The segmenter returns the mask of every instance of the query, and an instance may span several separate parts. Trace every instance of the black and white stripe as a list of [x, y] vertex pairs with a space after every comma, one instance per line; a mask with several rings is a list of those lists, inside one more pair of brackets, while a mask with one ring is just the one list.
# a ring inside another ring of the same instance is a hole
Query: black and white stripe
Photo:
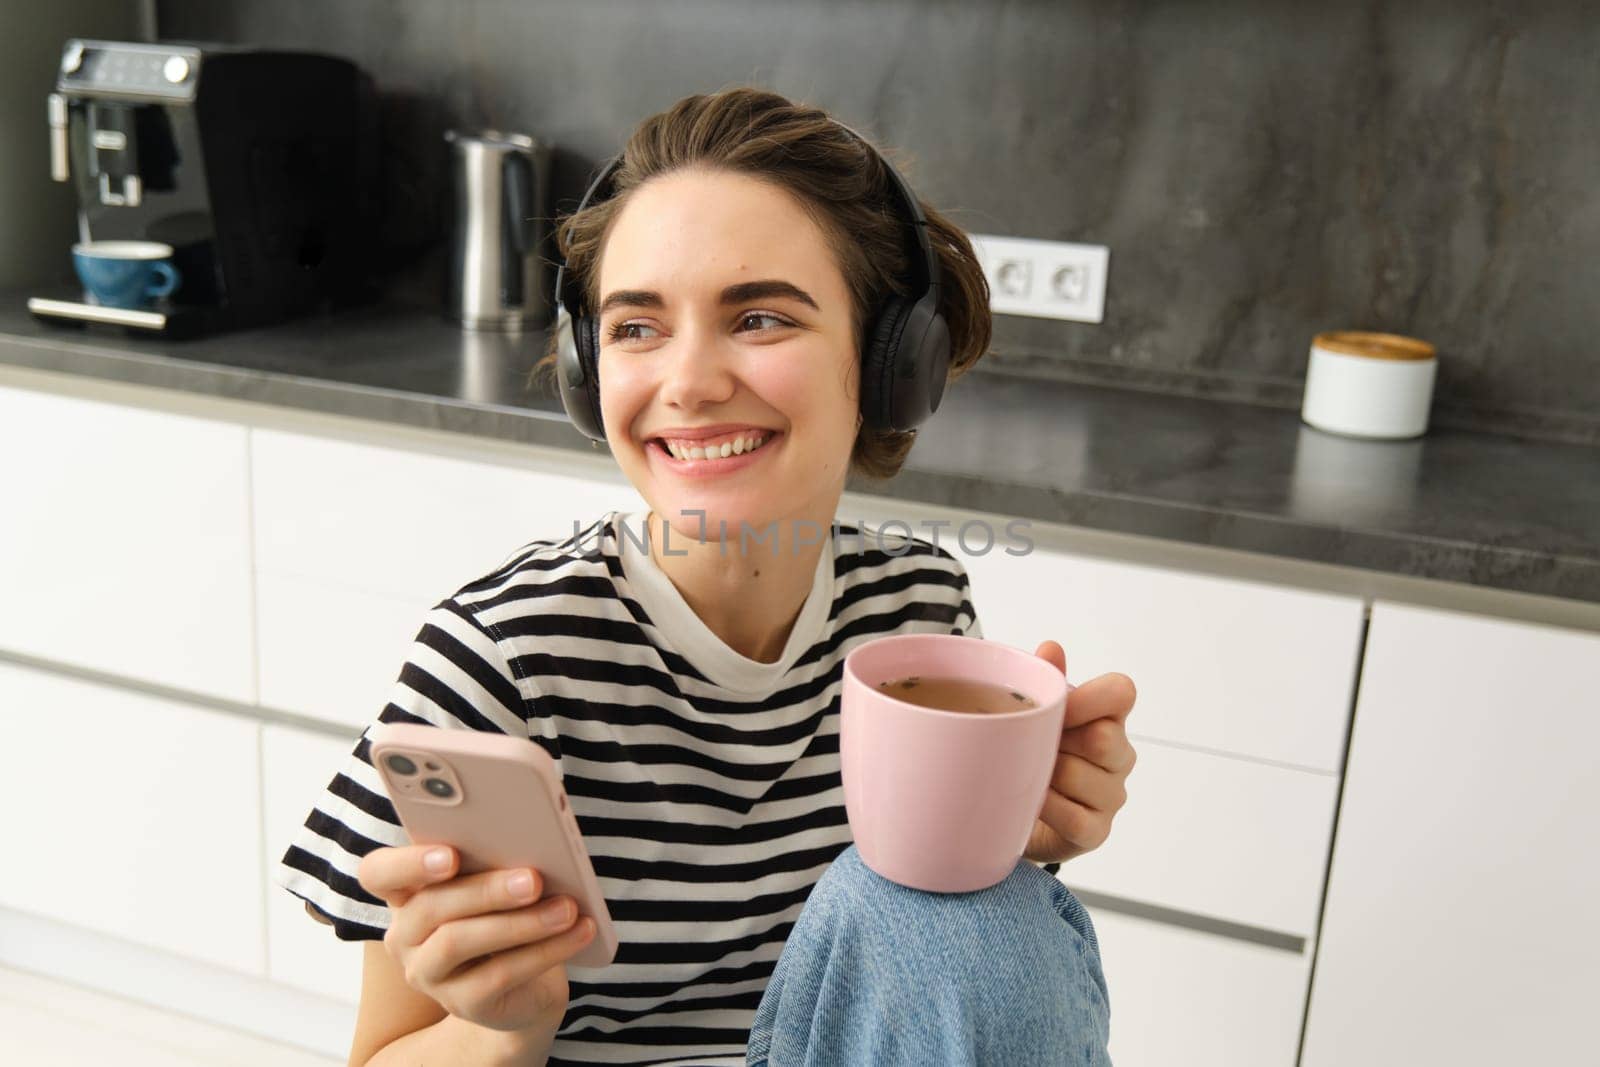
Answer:
[[[848, 525], [831, 544], [831, 600], [825, 622], [767, 692], [739, 692], [713, 682], [696, 662], [694, 643], [659, 630], [625, 576], [614, 513], [572, 539], [535, 542], [428, 612], [379, 720], [494, 731], [530, 737], [556, 760], [620, 937], [618, 959], [604, 970], [569, 969], [571, 1003], [550, 1063], [741, 1063], [749, 1025], [789, 931], [816, 880], [850, 840], [839, 774], [837, 709], [842, 659], [858, 643], [890, 633], [978, 633], [964, 569], [947, 551], [917, 540], [887, 545], [895, 555]], [[322, 795], [278, 867], [278, 882], [326, 914], [343, 940], [382, 938], [389, 911], [356, 883], [358, 860], [373, 848], [407, 842], [373, 768], [364, 736]]]

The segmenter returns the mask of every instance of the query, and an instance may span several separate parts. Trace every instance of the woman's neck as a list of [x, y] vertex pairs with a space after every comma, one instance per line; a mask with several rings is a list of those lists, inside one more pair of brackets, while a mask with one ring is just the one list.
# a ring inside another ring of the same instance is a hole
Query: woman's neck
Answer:
[[652, 558], [704, 624], [734, 651], [757, 662], [770, 663], [779, 659], [812, 587], [820, 555], [828, 545], [832, 518], [786, 517], [763, 529], [752, 529], [742, 538], [739, 531], [728, 530], [726, 543], [717, 539], [717, 530], [707, 530], [703, 541], [676, 531], [667, 533], [664, 520], [652, 510], [649, 515], [649, 545]]

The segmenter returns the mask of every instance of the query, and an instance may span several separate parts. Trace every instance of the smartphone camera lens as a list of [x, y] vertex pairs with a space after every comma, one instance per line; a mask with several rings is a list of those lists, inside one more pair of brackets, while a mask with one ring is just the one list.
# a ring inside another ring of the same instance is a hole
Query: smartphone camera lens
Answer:
[[446, 798], [453, 796], [454, 790], [452, 786], [443, 779], [430, 777], [424, 780], [424, 788], [431, 794], [437, 797]]
[[391, 770], [400, 775], [414, 775], [417, 771], [417, 766], [411, 759], [399, 754], [392, 754], [386, 758], [386, 763]]

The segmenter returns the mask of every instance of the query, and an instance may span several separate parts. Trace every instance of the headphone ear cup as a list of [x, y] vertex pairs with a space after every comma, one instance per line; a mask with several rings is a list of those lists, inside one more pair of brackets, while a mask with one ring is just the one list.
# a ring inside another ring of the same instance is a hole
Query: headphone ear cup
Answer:
[[605, 441], [603, 424], [599, 411], [595, 331], [594, 321], [586, 317], [572, 318], [563, 307], [557, 319], [557, 386], [563, 406], [571, 423], [590, 440]]
[[598, 375], [599, 331], [599, 319], [585, 315], [580, 321], [581, 329], [576, 332], [581, 339], [581, 351], [586, 370], [585, 379], [585, 391], [592, 416], [593, 440], [605, 441], [604, 425], [601, 409]]
[[894, 391], [892, 378], [899, 346], [912, 305], [908, 301], [891, 297], [883, 304], [872, 324], [863, 354], [861, 370], [861, 411], [864, 423], [868, 428], [881, 431], [893, 428], [893, 403]]
[[595, 439], [596, 429], [591, 423], [592, 406], [588, 394], [589, 377], [588, 364], [583, 351], [586, 332], [582, 319], [576, 321], [563, 307], [558, 314], [556, 325], [557, 387], [562, 404], [571, 423], [588, 438]]

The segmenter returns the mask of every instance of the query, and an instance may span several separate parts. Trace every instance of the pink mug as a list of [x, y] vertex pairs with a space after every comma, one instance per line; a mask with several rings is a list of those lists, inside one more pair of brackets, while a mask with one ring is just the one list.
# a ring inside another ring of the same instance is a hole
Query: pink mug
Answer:
[[[1041, 811], [1058, 753], [1069, 685], [1061, 672], [1042, 658], [1000, 643], [956, 635], [910, 634], [873, 639], [848, 653], [843, 667], [840, 751], [847, 816], [858, 852], [868, 867], [883, 877], [911, 888], [947, 893], [976, 891], [999, 883], [1015, 868]], [[879, 689], [879, 684], [913, 675], [990, 682], [1018, 691], [1037, 703], [1033, 709], [996, 714], [943, 711], [905, 702]]]

